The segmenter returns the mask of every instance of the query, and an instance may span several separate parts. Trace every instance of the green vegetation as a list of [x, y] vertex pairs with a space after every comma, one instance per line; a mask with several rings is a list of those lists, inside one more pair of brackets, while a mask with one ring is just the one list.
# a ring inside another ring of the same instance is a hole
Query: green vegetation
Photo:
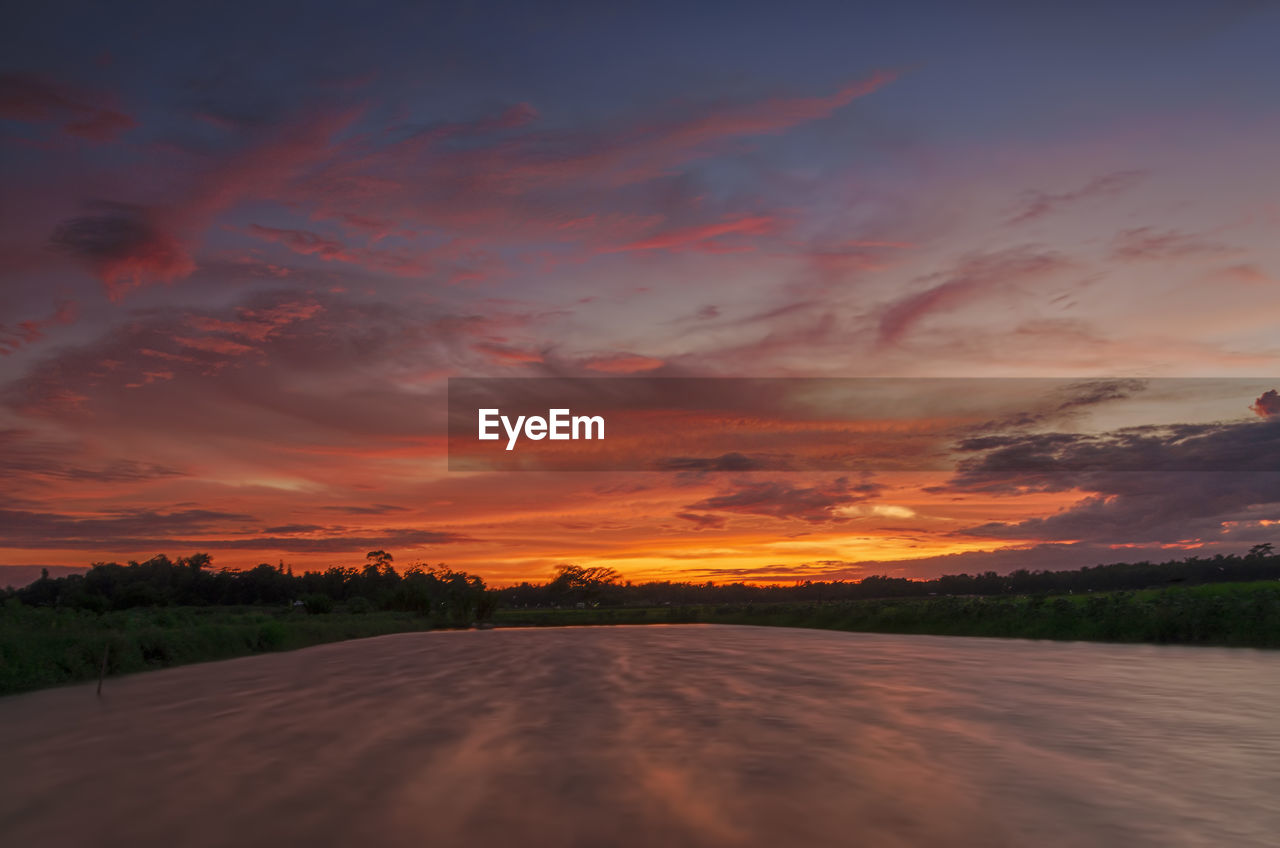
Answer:
[[440, 627], [465, 627], [489, 617], [497, 600], [480, 578], [442, 566], [410, 566], [402, 575], [393, 568], [391, 554], [373, 550], [362, 568], [337, 568], [295, 576], [289, 568], [264, 564], [247, 571], [213, 571], [208, 554], [173, 560], [161, 555], [145, 562], [95, 564], [87, 573], [55, 578], [45, 576], [24, 588], [0, 592], [0, 694], [98, 678], [105, 653], [107, 675], [307, 646], [331, 641]]
[[964, 573], [923, 580], [873, 575], [854, 581], [800, 581], [787, 585], [758, 585], [743, 583], [700, 583], [657, 581], [635, 584], [623, 581], [613, 569], [560, 566], [554, 579], [544, 584], [526, 583], [496, 590], [501, 607], [531, 609], [584, 605], [637, 607], [684, 606], [787, 602], [826, 602], [848, 600], [972, 595], [987, 596], [1039, 594], [1075, 594], [1274, 579], [1280, 579], [1280, 560], [1270, 544], [1261, 544], [1242, 556], [1191, 557], [1180, 561], [1105, 564], [1073, 570], [1035, 571], [1020, 569], [1004, 575], [993, 571], [972, 575]]
[[401, 575], [392, 565], [393, 556], [380, 550], [368, 553], [363, 568], [341, 567], [294, 576], [291, 568], [262, 564], [248, 571], [212, 570], [212, 557], [200, 553], [173, 561], [162, 555], [140, 563], [97, 563], [86, 573], [51, 579], [48, 575], [23, 588], [0, 593], [0, 599], [10, 595], [26, 605], [104, 612], [142, 607], [187, 606], [283, 605], [299, 602], [311, 614], [330, 612], [336, 604], [346, 604], [354, 611], [386, 610], [418, 613], [455, 624], [466, 624], [489, 615], [496, 600], [486, 589], [482, 578], [443, 566], [410, 565]]
[[1280, 647], [1280, 581], [1258, 581], [1080, 595], [952, 596], [812, 602], [678, 606], [645, 609], [621, 608], [498, 610], [494, 623], [510, 626], [549, 626], [692, 622], [814, 628], [865, 632], [1192, 644], [1247, 647]]
[[394, 570], [390, 553], [373, 550], [362, 568], [336, 568], [296, 576], [284, 566], [261, 565], [248, 571], [215, 571], [204, 553], [174, 560], [161, 556], [141, 563], [96, 565], [85, 574], [41, 579], [21, 589], [0, 592], [0, 694], [97, 678], [105, 655], [108, 675], [396, 632], [466, 626], [491, 619], [504, 626], [535, 626], [705, 622], [818, 628], [873, 632], [1272, 647], [1280, 647], [1280, 559], [1267, 544], [1245, 554], [1169, 562], [1102, 565], [1076, 571], [961, 574], [921, 582], [875, 575], [856, 582], [798, 582], [789, 586], [655, 582], [632, 585], [611, 569], [563, 565], [548, 583], [489, 590], [480, 578], [440, 566]]
[[419, 614], [400, 612], [355, 613], [343, 610], [321, 616], [289, 608], [211, 607], [159, 607], [97, 613], [85, 610], [28, 607], [11, 598], [0, 607], [0, 694], [97, 679], [106, 652], [108, 676], [264, 652], [294, 649], [333, 641], [428, 629], [439, 623]]

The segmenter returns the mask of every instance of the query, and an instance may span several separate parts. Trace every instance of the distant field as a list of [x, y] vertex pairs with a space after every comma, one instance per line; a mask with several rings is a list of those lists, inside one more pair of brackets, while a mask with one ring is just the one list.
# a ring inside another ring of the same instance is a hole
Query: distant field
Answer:
[[1255, 647], [1280, 647], [1280, 581], [1257, 581], [1131, 591], [1066, 595], [963, 596], [839, 601], [823, 603], [777, 603], [667, 607], [643, 609], [623, 608], [498, 610], [494, 623], [511, 626], [589, 625], [700, 622], [802, 627], [869, 632], [1191, 644]]
[[[1206, 645], [1269, 648], [1280, 647], [1280, 581], [1260, 581], [1119, 592], [1067, 595], [959, 596], [796, 603], [566, 609], [499, 609], [492, 623], [507, 627], [687, 623], [723, 623], [889, 633]], [[108, 676], [391, 633], [432, 629], [442, 623], [412, 612], [336, 612], [316, 616], [278, 607], [161, 607], [97, 613], [82, 610], [34, 608], [11, 602], [0, 606], [0, 695], [98, 678], [105, 650]]]

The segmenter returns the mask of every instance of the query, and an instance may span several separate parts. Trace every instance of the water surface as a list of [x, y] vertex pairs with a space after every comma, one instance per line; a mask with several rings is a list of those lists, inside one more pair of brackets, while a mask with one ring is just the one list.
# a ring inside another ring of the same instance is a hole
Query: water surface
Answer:
[[17, 846], [671, 846], [1275, 846], [1280, 827], [1280, 652], [860, 634], [785, 629], [697, 625], [450, 632], [402, 634], [110, 679], [100, 700], [89, 684], [0, 699], [0, 843]]

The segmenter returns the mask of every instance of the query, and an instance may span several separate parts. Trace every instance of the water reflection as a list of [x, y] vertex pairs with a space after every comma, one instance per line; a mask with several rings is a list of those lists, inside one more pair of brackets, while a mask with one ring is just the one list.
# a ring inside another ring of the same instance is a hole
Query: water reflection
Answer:
[[0, 838], [7, 845], [224, 845], [889, 846], [1274, 846], [1280, 824], [1280, 729], [1273, 720], [1280, 697], [1280, 654], [1251, 651], [893, 636], [739, 627], [651, 626], [406, 634], [108, 680], [101, 702], [87, 685], [0, 699]]

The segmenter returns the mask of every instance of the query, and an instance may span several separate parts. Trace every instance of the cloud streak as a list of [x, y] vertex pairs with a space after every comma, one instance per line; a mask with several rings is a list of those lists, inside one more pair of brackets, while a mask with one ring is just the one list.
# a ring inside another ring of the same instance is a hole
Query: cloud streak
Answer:
[[1135, 188], [1148, 178], [1147, 172], [1140, 170], [1125, 170], [1112, 172], [1095, 178], [1078, 189], [1057, 193], [1032, 190], [1024, 192], [1022, 206], [1007, 222], [1008, 226], [1014, 226], [1034, 222], [1085, 201], [1114, 197]]

